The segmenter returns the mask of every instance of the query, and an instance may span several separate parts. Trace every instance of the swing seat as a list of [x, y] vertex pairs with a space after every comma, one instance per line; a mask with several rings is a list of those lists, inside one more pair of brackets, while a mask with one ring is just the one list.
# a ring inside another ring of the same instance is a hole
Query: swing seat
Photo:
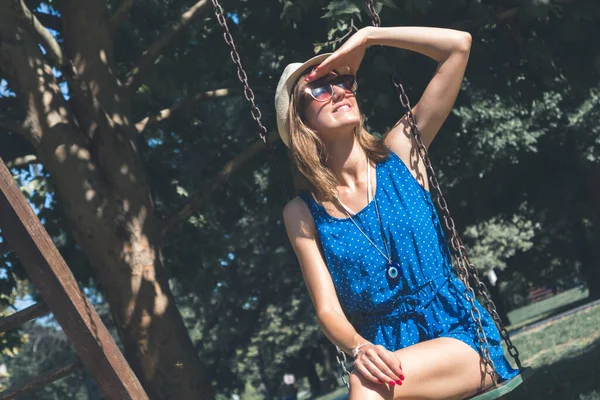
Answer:
[[468, 398], [467, 400], [490, 400], [497, 399], [512, 391], [532, 375], [532, 370], [529, 366], [521, 369], [520, 373], [512, 379], [501, 382], [498, 386], [493, 386], [485, 391]]

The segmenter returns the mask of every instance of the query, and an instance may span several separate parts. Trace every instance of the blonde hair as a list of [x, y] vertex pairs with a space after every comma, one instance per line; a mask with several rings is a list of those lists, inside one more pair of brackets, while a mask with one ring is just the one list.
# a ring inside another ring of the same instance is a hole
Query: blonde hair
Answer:
[[[294, 181], [298, 190], [310, 190], [320, 201], [327, 200], [331, 201], [336, 193], [336, 186], [340, 184], [328, 165], [329, 157], [326, 146], [318, 135], [317, 131], [307, 126], [304, 122], [303, 110], [305, 109], [308, 96], [304, 92], [307, 83], [302, 78], [309, 72], [307, 70], [299, 79], [291, 95], [288, 119], [289, 123], [290, 145], [292, 162], [294, 169]], [[372, 161], [379, 162], [385, 161], [389, 155], [389, 150], [382, 141], [368, 133], [363, 126], [364, 117], [361, 113], [360, 123], [354, 130], [354, 134], [359, 144]]]

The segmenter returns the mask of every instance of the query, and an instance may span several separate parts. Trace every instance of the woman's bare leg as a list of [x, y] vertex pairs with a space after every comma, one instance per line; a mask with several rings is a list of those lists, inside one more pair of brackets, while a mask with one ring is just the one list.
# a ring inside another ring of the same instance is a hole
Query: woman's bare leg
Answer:
[[[491, 378], [486, 374], [482, 374], [482, 367], [480, 355], [468, 345], [456, 339], [450, 338], [439, 338], [416, 344], [395, 352], [401, 362], [405, 378], [403, 385], [391, 387], [366, 380], [360, 373], [353, 372], [350, 378], [350, 391], [349, 400], [387, 400], [412, 399], [435, 400], [464, 399], [492, 385]], [[482, 389], [482, 378], [486, 379]]]

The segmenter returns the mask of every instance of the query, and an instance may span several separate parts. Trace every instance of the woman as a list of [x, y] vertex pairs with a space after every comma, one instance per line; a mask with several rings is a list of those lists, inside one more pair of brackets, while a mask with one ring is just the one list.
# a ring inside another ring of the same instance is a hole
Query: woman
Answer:
[[[464, 287], [452, 271], [449, 250], [429, 192], [423, 160], [410, 160], [418, 151], [405, 117], [401, 118], [381, 142], [365, 132], [355, 95], [357, 87], [354, 77], [369, 45], [383, 45], [417, 51], [439, 62], [436, 72], [413, 111], [425, 145], [429, 146], [449, 113], [459, 90], [469, 55], [471, 38], [468, 33], [446, 29], [418, 27], [390, 28], [366, 28], [357, 32], [334, 54], [318, 56], [304, 63], [289, 64], [281, 77], [276, 94], [278, 129], [284, 143], [291, 149], [294, 162], [307, 191], [291, 201], [284, 209], [284, 219], [288, 235], [299, 261], [323, 333], [342, 350], [354, 356], [354, 370], [350, 378], [350, 399], [462, 399], [491, 386], [491, 379], [482, 369], [475, 326], [470, 315], [470, 306], [464, 297]], [[500, 379], [509, 379], [517, 373], [504, 358], [498, 332], [489, 315], [477, 303], [490, 347], [491, 357]]]

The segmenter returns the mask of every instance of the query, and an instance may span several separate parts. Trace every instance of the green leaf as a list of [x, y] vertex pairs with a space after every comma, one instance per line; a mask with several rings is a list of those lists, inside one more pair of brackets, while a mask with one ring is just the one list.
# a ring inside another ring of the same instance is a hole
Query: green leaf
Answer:
[[321, 18], [332, 18], [339, 17], [345, 15], [355, 15], [360, 16], [360, 8], [348, 0], [337, 0], [335, 1], [331, 1], [326, 8], [327, 12]]

